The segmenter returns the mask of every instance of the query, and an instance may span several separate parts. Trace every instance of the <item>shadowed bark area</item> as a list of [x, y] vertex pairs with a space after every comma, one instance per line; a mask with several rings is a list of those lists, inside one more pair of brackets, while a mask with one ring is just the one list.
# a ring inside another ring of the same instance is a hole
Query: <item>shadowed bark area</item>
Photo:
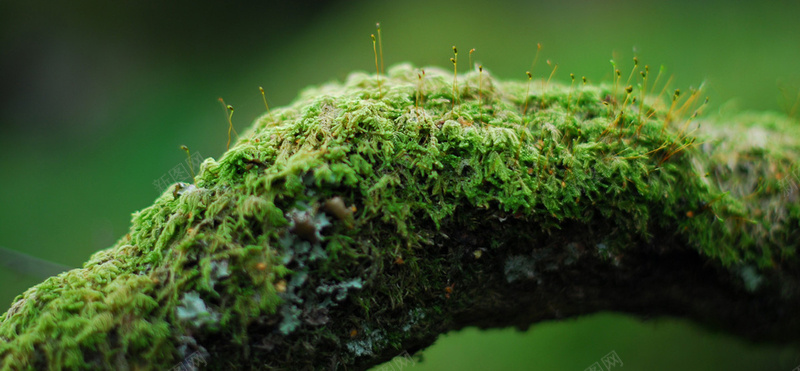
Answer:
[[[353, 365], [357, 369], [366, 369], [408, 352], [412, 354], [433, 344], [439, 334], [469, 326], [484, 328], [515, 327], [524, 330], [537, 322], [570, 318], [602, 311], [617, 311], [635, 315], [644, 319], [662, 316], [672, 316], [690, 319], [710, 329], [730, 333], [756, 342], [798, 343], [800, 303], [796, 296], [789, 298], [777, 288], [789, 286], [780, 280], [792, 277], [767, 277], [758, 293], [747, 292], [741, 276], [731, 274], [728, 270], [667, 238], [665, 242], [649, 246], [637, 246], [635, 251], [609, 260], [587, 251], [585, 247], [595, 243], [596, 239], [584, 226], [572, 226], [557, 236], [543, 237], [535, 243], [519, 241], [503, 252], [485, 253], [476, 259], [473, 253], [482, 246], [478, 238], [461, 230], [445, 230], [445, 234], [462, 239], [455, 243], [450, 238], [438, 237], [436, 243], [443, 255], [426, 254], [425, 259], [442, 261], [427, 273], [453, 286], [423, 288], [414, 300], [398, 305], [388, 298], [373, 291], [365, 295], [356, 294], [356, 301], [372, 301], [383, 309], [367, 314], [358, 305], [349, 305], [329, 314], [333, 323], [346, 323], [358, 332], [355, 336], [345, 335], [327, 341], [310, 336], [274, 337], [273, 349], [262, 356], [266, 358], [273, 352], [304, 357], [307, 366], [329, 365], [333, 369], [340, 365], [338, 356], [330, 357], [328, 349], [337, 349], [340, 340], [356, 343], [375, 340], [374, 335], [362, 334], [366, 323], [377, 325], [381, 333], [402, 332], [406, 339], [395, 347], [388, 347], [366, 362]], [[479, 234], [503, 235], [503, 230], [521, 231], [526, 225], [518, 222], [504, 222], [508, 225], [481, 226]], [[379, 282], [394, 281], [399, 266], [384, 272]], [[414, 308], [433, 308], [422, 318], [413, 318]], [[509, 262], [519, 262], [525, 267], [518, 270], [510, 269]], [[257, 356], [251, 366], [260, 367], [264, 359]], [[227, 338], [216, 343], [231, 351]], [[226, 361], [211, 363], [221, 368]]]
[[194, 184], [176, 183], [151, 206], [134, 214], [130, 232], [109, 249], [96, 253], [82, 268], [66, 272], [25, 291], [0, 319], [0, 360], [3, 370], [52, 368], [161, 369], [182, 365], [212, 369], [365, 369], [398, 355], [426, 348], [442, 333], [467, 326], [528, 328], [533, 323], [609, 310], [644, 316], [676, 315], [756, 341], [797, 343], [800, 332], [800, 265], [796, 252], [800, 234], [800, 207], [798, 197], [800, 134], [795, 122], [773, 114], [743, 115], [720, 122], [694, 122], [699, 93], [666, 104], [627, 87], [542, 85], [496, 81], [486, 72], [460, 75], [458, 90], [453, 89], [452, 74], [428, 67], [424, 78], [411, 66], [401, 64], [380, 79], [358, 72], [341, 84], [333, 83], [305, 91], [292, 106], [275, 109], [255, 122], [219, 160], [205, 159]]

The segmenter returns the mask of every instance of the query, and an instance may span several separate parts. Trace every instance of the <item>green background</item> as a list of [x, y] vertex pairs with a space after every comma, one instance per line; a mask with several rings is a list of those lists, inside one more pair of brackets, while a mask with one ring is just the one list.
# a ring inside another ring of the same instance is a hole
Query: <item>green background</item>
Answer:
[[[230, 2], [175, 1], [168, 4], [130, 1], [0, 2], [0, 246], [66, 265], [79, 266], [91, 253], [109, 246], [127, 232], [131, 212], [147, 206], [159, 195], [153, 183], [186, 158], [177, 146], [184, 144], [205, 157], [218, 157], [225, 149], [227, 126], [218, 97], [235, 107], [234, 125], [241, 130], [264, 111], [258, 86], [264, 86], [271, 106], [287, 105], [303, 87], [345, 77], [352, 70], [374, 70], [371, 39], [376, 20], [382, 23], [386, 66], [400, 62], [448, 67], [452, 44], [461, 49], [460, 70], [467, 71], [467, 50], [475, 47], [474, 59], [500, 78], [524, 79], [540, 42], [543, 47], [534, 75], [547, 75], [545, 60], [559, 64], [555, 80], [568, 81], [569, 72], [597, 81], [611, 78], [610, 58], [616, 58], [625, 76], [635, 55], [653, 71], [663, 64], [674, 78], [672, 87], [684, 89], [704, 83], [711, 101], [708, 113], [725, 115], [744, 110], [773, 110], [787, 113], [800, 87], [800, 39], [800, 2], [688, 1], [653, 2], [631, 1], [486, 2], [472, 1], [346, 1]], [[528, 331], [470, 329], [442, 336], [412, 369], [481, 370], [583, 370], [613, 350], [623, 362], [622, 370], [790, 370], [800, 364], [800, 346], [758, 346], [673, 319], [652, 319], [645, 322], [618, 314], [603, 314], [532, 326]], [[4, 311], [15, 296], [42, 279], [0, 269], [0, 311]]]

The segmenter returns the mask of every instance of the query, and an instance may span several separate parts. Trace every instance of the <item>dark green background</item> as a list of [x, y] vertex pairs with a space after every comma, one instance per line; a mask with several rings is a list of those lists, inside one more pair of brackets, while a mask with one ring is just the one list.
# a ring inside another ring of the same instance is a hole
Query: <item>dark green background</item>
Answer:
[[[800, 1], [769, 2], [717, 1], [568, 1], [534, 2], [424, 1], [307, 1], [214, 3], [198, 1], [177, 1], [166, 4], [130, 1], [0, 2], [0, 246], [71, 266], [79, 266], [91, 253], [109, 246], [127, 231], [131, 212], [148, 206], [158, 194], [152, 183], [185, 159], [178, 146], [184, 143], [204, 156], [218, 157], [225, 149], [227, 125], [217, 98], [221, 96], [236, 109], [234, 125], [242, 129], [264, 110], [257, 87], [262, 85], [272, 106], [287, 104], [305, 86], [345, 77], [350, 70], [374, 70], [370, 37], [376, 21], [382, 22], [386, 65], [403, 61], [450, 68], [451, 45], [458, 45], [465, 63], [467, 49], [476, 48], [475, 59], [499, 77], [524, 79], [539, 42], [544, 46], [535, 75], [545, 75], [545, 59], [559, 64], [556, 80], [566, 81], [570, 72], [594, 81], [610, 78], [612, 55], [627, 72], [634, 53], [654, 71], [662, 64], [675, 76], [673, 87], [685, 89], [705, 81], [712, 104], [708, 112], [727, 114], [742, 110], [786, 110], [783, 95], [795, 95], [800, 87]], [[800, 364], [800, 346], [757, 346], [722, 335], [706, 332], [682, 321], [661, 319], [644, 323], [625, 316], [605, 314], [576, 320], [540, 324], [521, 334], [512, 330], [468, 331], [443, 336], [412, 369], [464, 370], [501, 369], [583, 370], [613, 350], [624, 362], [623, 370], [790, 370]], [[0, 311], [4, 311], [14, 296], [41, 279], [0, 270]]]

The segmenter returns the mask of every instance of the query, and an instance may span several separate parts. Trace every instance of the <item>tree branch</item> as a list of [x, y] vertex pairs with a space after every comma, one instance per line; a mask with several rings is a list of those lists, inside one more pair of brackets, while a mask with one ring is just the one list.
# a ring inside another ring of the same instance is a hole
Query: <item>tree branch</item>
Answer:
[[448, 72], [428, 67], [425, 76], [402, 64], [380, 79], [359, 72], [342, 84], [330, 84], [304, 93], [292, 106], [276, 109], [258, 120], [220, 160], [206, 159], [194, 184], [175, 184], [149, 207], [135, 214], [130, 232], [109, 249], [96, 253], [84, 267], [58, 275], [26, 291], [0, 319], [0, 363], [3, 370], [51, 368], [160, 369], [177, 366], [282, 369], [364, 369], [401, 354], [426, 348], [442, 333], [467, 326], [526, 328], [536, 322], [611, 310], [645, 316], [674, 315], [758, 341], [797, 342], [800, 331], [797, 245], [800, 238], [798, 131], [796, 123], [774, 114], [743, 115], [723, 122], [694, 122], [692, 97], [667, 105], [653, 96], [636, 103], [637, 92], [605, 86], [566, 87], [555, 84], [533, 84], [495, 81], [486, 71], [460, 76], [457, 91]]

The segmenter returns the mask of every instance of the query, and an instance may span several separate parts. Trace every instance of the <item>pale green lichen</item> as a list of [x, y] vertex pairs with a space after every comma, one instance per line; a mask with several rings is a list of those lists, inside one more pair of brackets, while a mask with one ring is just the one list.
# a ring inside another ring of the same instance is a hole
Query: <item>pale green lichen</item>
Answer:
[[536, 279], [536, 270], [535, 261], [530, 258], [525, 256], [516, 255], [508, 258], [505, 263], [505, 276], [509, 283], [511, 283], [523, 279]]
[[347, 342], [346, 347], [354, 356], [359, 357], [373, 355], [374, 349], [379, 349], [387, 344], [387, 338], [382, 330], [372, 330], [368, 328], [365, 328], [365, 335], [360, 339]]
[[[734, 275], [743, 266], [769, 271], [796, 266], [800, 224], [800, 205], [786, 200], [779, 186], [782, 176], [797, 172], [798, 128], [786, 119], [767, 115], [739, 122], [747, 128], [731, 129], [705, 121], [701, 130], [684, 129], [685, 117], [665, 123], [668, 107], [655, 98], [632, 103], [610, 86], [560, 86], [497, 81], [484, 71], [459, 76], [458, 100], [453, 97], [452, 74], [430, 67], [422, 80], [410, 65], [399, 65], [382, 77], [380, 90], [374, 74], [354, 73], [343, 84], [331, 83], [304, 91], [294, 104], [262, 116], [219, 160], [205, 159], [194, 185], [176, 183], [150, 206], [134, 215], [131, 231], [112, 248], [96, 253], [82, 269], [66, 272], [26, 291], [0, 319], [0, 361], [4, 370], [50, 368], [166, 369], [198, 353], [214, 367], [300, 368], [375, 364], [409, 345], [429, 344], [434, 335], [455, 325], [451, 313], [477, 303], [495, 271], [512, 285], [548, 274], [593, 257], [617, 265], [630, 250], [678, 245], [687, 246]], [[357, 210], [351, 214], [325, 206], [335, 199]], [[504, 272], [486, 256], [508, 254]], [[755, 275], [742, 273], [748, 289], [756, 290]], [[559, 249], [544, 244], [559, 235]]]
[[204, 302], [196, 292], [189, 292], [184, 294], [180, 304], [176, 309], [177, 320], [191, 323], [196, 328], [201, 328], [204, 326], [212, 326], [218, 323], [219, 317], [218, 313], [214, 313], [209, 311]]

